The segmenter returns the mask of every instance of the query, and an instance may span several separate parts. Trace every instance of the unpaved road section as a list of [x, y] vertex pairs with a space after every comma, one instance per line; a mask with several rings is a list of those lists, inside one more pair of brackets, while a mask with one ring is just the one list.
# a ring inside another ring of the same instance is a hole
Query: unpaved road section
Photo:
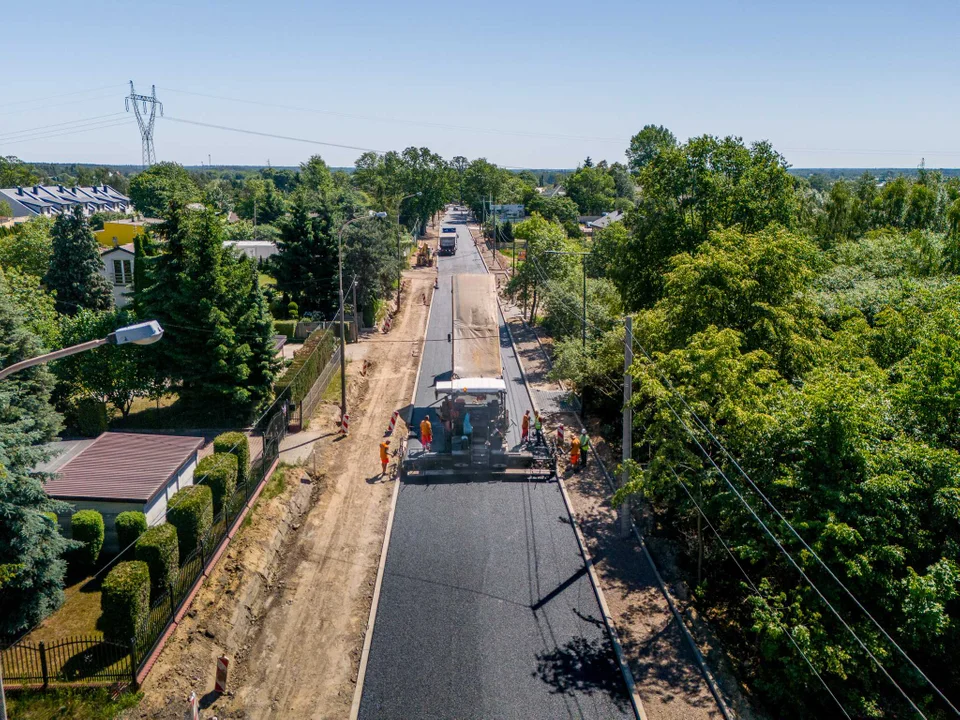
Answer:
[[[305, 468], [294, 471], [285, 492], [246, 528], [239, 543], [220, 564], [193, 606], [197, 612], [180, 626], [144, 685], [145, 701], [125, 718], [182, 718], [190, 690], [196, 691], [207, 717], [238, 719], [345, 718], [349, 713], [394, 483], [380, 477], [378, 446], [393, 410], [405, 407], [412, 393], [429, 308], [420, 299], [431, 296], [434, 268], [406, 272], [407, 296], [389, 334], [370, 333], [348, 349], [348, 398], [351, 420], [349, 438], [337, 439], [338, 406], [326, 403], [317, 412], [309, 427], [324, 429]], [[219, 698], [212, 693], [216, 656], [223, 653], [232, 658], [227, 694]], [[294, 501], [305, 504], [303, 517], [288, 511]], [[306, 469], [314, 479], [310, 485], [300, 483]], [[400, 421], [393, 437], [399, 439], [406, 433]], [[274, 538], [282, 530], [282, 538], [276, 549]]]

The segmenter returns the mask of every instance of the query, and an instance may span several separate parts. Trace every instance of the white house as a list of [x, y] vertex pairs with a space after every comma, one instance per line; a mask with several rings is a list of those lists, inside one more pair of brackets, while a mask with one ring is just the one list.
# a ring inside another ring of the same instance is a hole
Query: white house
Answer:
[[275, 243], [270, 241], [250, 240], [244, 240], [240, 241], [225, 241], [223, 245], [236, 247], [240, 252], [257, 261], [261, 262], [278, 253], [278, 249]]
[[101, 248], [101, 259], [103, 264], [101, 273], [111, 285], [113, 294], [114, 303], [116, 307], [123, 307], [130, 302], [130, 294], [133, 289], [133, 274], [135, 253], [134, 245], [132, 243], [109, 248]]
[[72, 509], [58, 518], [65, 535], [70, 536], [70, 520], [73, 512], [84, 509], [95, 509], [103, 515], [105, 528], [104, 550], [112, 553], [119, 550], [115, 526], [116, 515], [125, 511], [141, 511], [146, 515], [148, 526], [161, 522], [165, 514], [168, 500], [180, 488], [192, 485], [200, 448], [204, 441], [201, 437], [106, 432], [102, 434], [63, 465], [44, 486], [49, 497], [70, 503]]

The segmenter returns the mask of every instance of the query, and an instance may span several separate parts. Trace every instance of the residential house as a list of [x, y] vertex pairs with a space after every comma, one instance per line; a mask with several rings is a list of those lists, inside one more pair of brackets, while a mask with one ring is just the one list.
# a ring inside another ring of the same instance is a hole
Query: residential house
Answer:
[[130, 301], [130, 295], [133, 290], [133, 276], [135, 257], [134, 247], [132, 243], [106, 248], [101, 247], [100, 251], [102, 263], [101, 273], [108, 281], [112, 288], [114, 304], [118, 308], [126, 306]]
[[605, 213], [599, 218], [587, 224], [591, 232], [605, 228], [614, 223], [622, 221], [624, 217], [623, 211], [617, 210], [616, 211]]
[[123, 511], [141, 511], [146, 515], [148, 526], [163, 521], [169, 500], [177, 490], [193, 484], [199, 451], [205, 441], [200, 437], [105, 432], [54, 472], [52, 479], [45, 483], [45, 490], [50, 497], [71, 504], [71, 510], [58, 516], [58, 520], [66, 536], [70, 536], [70, 519], [73, 512], [84, 509], [94, 509], [103, 515], [105, 527], [104, 551], [117, 552], [119, 548], [115, 527], [116, 516]]
[[84, 187], [69, 187], [62, 185], [37, 185], [33, 186], [0, 189], [0, 198], [10, 205], [15, 221], [22, 222], [37, 216], [54, 216], [70, 210], [75, 206], [80, 205], [87, 216], [97, 212], [130, 212], [132, 207], [129, 198], [107, 185]]
[[112, 247], [133, 243], [135, 238], [151, 226], [162, 224], [164, 220], [152, 218], [131, 218], [104, 222], [103, 230], [98, 230], [93, 233], [101, 246]]

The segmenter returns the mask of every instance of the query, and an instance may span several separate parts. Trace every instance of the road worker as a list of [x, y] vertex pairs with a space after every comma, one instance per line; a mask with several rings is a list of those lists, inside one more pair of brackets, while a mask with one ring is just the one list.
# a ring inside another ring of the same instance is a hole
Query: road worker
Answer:
[[540, 416], [539, 411], [535, 411], [534, 427], [535, 433], [535, 441], [537, 445], [544, 445], [544, 438], [542, 430], [543, 429], [542, 420]]
[[379, 448], [380, 459], [382, 467], [381, 475], [385, 475], [387, 471], [387, 467], [389, 462], [389, 440], [385, 439], [380, 443]]
[[575, 469], [578, 467], [580, 460], [580, 439], [575, 435], [571, 438], [570, 455], [570, 467]]
[[585, 429], [583, 429], [579, 438], [580, 450], [580, 467], [585, 468], [587, 463], [587, 450], [589, 446], [589, 438]]
[[432, 426], [430, 422], [429, 416], [425, 416], [420, 424], [421, 438], [421, 442], [425, 451], [430, 453], [432, 440]]
[[529, 438], [530, 420], [530, 412], [528, 408], [524, 414], [522, 418], [521, 425], [521, 445], [527, 442]]
[[563, 450], [565, 446], [564, 429], [564, 425], [560, 424], [557, 429], [556, 441], [558, 450]]

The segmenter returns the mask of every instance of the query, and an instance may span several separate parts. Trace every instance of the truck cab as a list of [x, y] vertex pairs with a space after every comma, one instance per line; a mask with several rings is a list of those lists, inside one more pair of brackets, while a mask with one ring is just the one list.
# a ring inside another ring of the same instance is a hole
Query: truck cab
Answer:
[[452, 255], [456, 254], [457, 244], [457, 228], [448, 226], [442, 228], [439, 241], [439, 254]]

